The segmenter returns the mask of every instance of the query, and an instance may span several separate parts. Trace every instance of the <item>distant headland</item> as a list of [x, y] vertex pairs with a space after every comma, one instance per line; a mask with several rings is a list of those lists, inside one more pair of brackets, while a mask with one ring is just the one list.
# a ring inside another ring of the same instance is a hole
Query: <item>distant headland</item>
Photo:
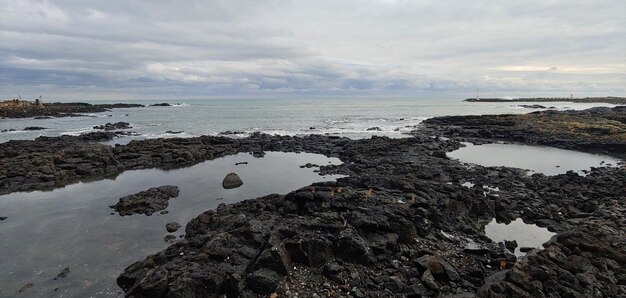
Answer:
[[562, 102], [585, 103], [607, 103], [611, 104], [622, 105], [626, 104], [626, 97], [614, 97], [610, 96], [608, 97], [587, 97], [581, 98], [569, 97], [558, 97], [550, 98], [546, 97], [526, 98], [504, 99], [506, 98], [468, 98], [463, 101], [468, 102]]
[[125, 108], [144, 107], [144, 105], [138, 104], [126, 104], [122, 103], [108, 104], [91, 104], [78, 102], [74, 103], [62, 103], [58, 102], [48, 103], [44, 103], [40, 98], [32, 101], [19, 99], [12, 99], [0, 101], [0, 118], [19, 118], [42, 117], [62, 117], [83, 116], [82, 113], [92, 113], [105, 112], [115, 108]]

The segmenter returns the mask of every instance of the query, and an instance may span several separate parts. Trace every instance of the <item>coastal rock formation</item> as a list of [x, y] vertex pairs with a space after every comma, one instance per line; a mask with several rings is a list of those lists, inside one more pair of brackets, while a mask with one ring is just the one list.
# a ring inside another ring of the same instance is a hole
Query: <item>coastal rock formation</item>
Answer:
[[[323, 167], [324, 172], [337, 172], [350, 175], [334, 183], [318, 183], [283, 196], [273, 195], [229, 205], [222, 205], [197, 217], [187, 225], [185, 238], [161, 252], [128, 267], [117, 281], [128, 295], [137, 297], [158, 296], [180, 297], [189, 291], [199, 295], [222, 293], [228, 296], [267, 295], [274, 292], [281, 296], [303, 293], [322, 296], [373, 295], [437, 296], [442, 295], [506, 295], [517, 285], [507, 280], [515, 277], [517, 258], [503, 245], [497, 244], [484, 237], [482, 223], [494, 218], [504, 223], [519, 217], [558, 233], [581, 229], [585, 234], [609, 245], [605, 248], [589, 248], [581, 261], [593, 263], [595, 252], [623, 253], [626, 246], [623, 229], [617, 227], [625, 223], [623, 186], [626, 181], [623, 168], [594, 169], [585, 177], [571, 172], [557, 176], [526, 175], [523, 171], [505, 168], [465, 167], [455, 161], [440, 157], [435, 152], [450, 151], [460, 146], [459, 141], [435, 139], [423, 134], [410, 139], [392, 139], [381, 137], [346, 142], [336, 153], [344, 161], [344, 165]], [[623, 275], [618, 267], [608, 266], [604, 273], [615, 278], [603, 283], [599, 271], [589, 270], [589, 286], [602, 288], [604, 293], [621, 295], [624, 290], [619, 277]], [[547, 272], [544, 288], [555, 292], [554, 281], [561, 280], [563, 261], [537, 267]], [[588, 284], [580, 283], [569, 286], [573, 293], [585, 293]], [[484, 184], [500, 188], [498, 196], [483, 192]], [[589, 218], [594, 218], [602, 228], [589, 228]], [[473, 182], [473, 187], [462, 187], [463, 182]], [[501, 289], [490, 284], [505, 283]]]
[[121, 198], [120, 198], [118, 203], [110, 206], [112, 208], [122, 216], [137, 214], [151, 215], [155, 212], [163, 210], [167, 208], [169, 204], [169, 199], [177, 197], [179, 193], [178, 186], [166, 185], [153, 188], [147, 190]]
[[172, 106], [171, 104], [167, 103], [156, 103], [158, 104], [153, 104], [149, 106], [162, 107], [168, 107]]
[[[337, 182], [317, 183], [284, 195], [272, 195], [219, 207], [201, 214], [186, 225], [184, 237], [166, 249], [128, 267], [118, 279], [118, 283], [129, 297], [180, 297], [224, 294], [228, 296], [276, 295], [289, 297], [297, 293], [322, 296], [450, 296], [454, 297], [561, 296], [625, 296], [626, 275], [623, 268], [626, 236], [623, 228], [626, 224], [626, 171], [623, 167], [593, 168], [584, 177], [573, 172], [552, 176], [538, 174], [528, 175], [522, 170], [503, 167], [466, 166], [446, 157], [446, 153], [461, 147], [461, 141], [489, 142], [504, 139], [509, 132], [520, 142], [536, 144], [540, 139], [581, 149], [594, 144], [611, 154], [619, 154], [621, 147], [605, 145], [621, 143], [621, 129], [626, 109], [602, 109], [577, 112], [545, 112], [522, 115], [449, 117], [435, 118], [410, 138], [398, 139], [380, 137], [358, 140], [316, 135], [300, 137], [274, 136], [257, 133], [245, 138], [208, 137], [146, 140], [113, 147], [89, 142], [110, 135], [104, 132], [77, 137], [40, 138], [34, 141], [14, 141], [0, 144], [0, 190], [40, 189], [48, 183], [58, 186], [56, 171], [68, 169], [78, 178], [97, 177], [97, 172], [85, 172], [63, 164], [88, 164], [92, 170], [116, 165], [111, 174], [134, 168], [182, 166], [237, 152], [285, 151], [318, 153], [340, 158], [344, 164], [320, 166], [321, 174], [344, 174]], [[532, 251], [519, 261], [504, 243], [495, 243], [484, 236], [484, 225], [494, 219], [507, 224], [518, 217], [558, 234], [540, 251]], [[609, 125], [613, 128], [605, 134], [595, 134], [567, 128], [585, 125], [596, 128]], [[47, 166], [52, 171], [47, 181], [37, 175]], [[540, 123], [556, 122], [551, 130], [540, 129]], [[485, 186], [500, 189], [497, 194], [485, 191]]]
[[0, 194], [39, 189], [47, 189], [73, 182], [85, 178], [115, 175], [125, 170], [158, 167], [167, 168], [180, 167], [206, 160], [238, 152], [238, 143], [228, 138], [214, 137], [209, 136], [190, 139], [155, 139], [140, 141], [133, 141], [126, 145], [113, 147], [106, 145], [94, 143], [109, 140], [122, 132], [107, 131], [90, 133], [78, 136], [40, 137], [32, 141], [11, 141], [0, 144]]
[[468, 141], [481, 140], [496, 140], [539, 145], [544, 145], [567, 149], [610, 154], [622, 158], [626, 157], [626, 106], [610, 108], [601, 107], [578, 111], [544, 111], [518, 115], [451, 116], [430, 118], [424, 121], [425, 128], [421, 129], [420, 133], [426, 130], [436, 135], [442, 135]]
[[63, 117], [82, 116], [83, 113], [96, 113], [109, 111], [110, 109], [117, 108], [127, 108], [144, 107], [140, 104], [126, 104], [122, 103], [110, 104], [96, 104], [94, 105], [86, 103], [58, 103], [60, 102], [51, 103], [35, 104], [35, 102], [20, 101], [13, 105], [9, 104], [0, 106], [0, 118], [26, 118], [35, 117], [38, 119], [46, 119], [43, 117]]
[[230, 189], [239, 187], [244, 184], [243, 183], [240, 177], [235, 173], [230, 173], [226, 175], [226, 176], [223, 180], [222, 185], [224, 189]]
[[24, 128], [24, 131], [30, 131], [43, 130], [47, 129], [45, 127], [31, 126]]
[[129, 123], [125, 122], [118, 122], [116, 123], [107, 123], [104, 125], [94, 126], [93, 129], [97, 129], [101, 130], [110, 131], [124, 129], [128, 129], [132, 128]]

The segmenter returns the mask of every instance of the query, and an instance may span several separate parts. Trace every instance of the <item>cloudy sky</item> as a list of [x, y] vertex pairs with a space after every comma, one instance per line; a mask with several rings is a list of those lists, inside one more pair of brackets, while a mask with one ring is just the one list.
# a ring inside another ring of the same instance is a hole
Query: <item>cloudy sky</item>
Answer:
[[12, 97], [16, 94], [71, 99], [195, 98], [222, 97], [392, 96], [423, 98], [427, 97], [474, 96], [477, 88], [483, 96], [532, 96], [607, 95], [626, 96], [626, 3], [622, 0], [575, 1], [569, 0], [488, 1], [394, 0], [326, 0], [304, 1], [272, 0], [156, 1], [124, 0], [62, 0], [56, 1], [0, 0], [0, 98]]

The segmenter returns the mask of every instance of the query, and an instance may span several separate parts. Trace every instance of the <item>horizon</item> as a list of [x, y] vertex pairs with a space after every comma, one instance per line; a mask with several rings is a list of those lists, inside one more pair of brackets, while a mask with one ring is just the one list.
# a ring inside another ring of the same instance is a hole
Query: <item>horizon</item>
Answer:
[[161, 100], [227, 98], [385, 98], [442, 99], [475, 97], [477, 88], [481, 97], [551, 97], [626, 96], [626, 26], [626, 6], [617, 0], [585, 1], [533, 1], [529, 3], [455, 2], [373, 0], [369, 1], [321, 1], [310, 3], [276, 0], [261, 3], [241, 1], [205, 3], [201, 1], [154, 3], [148, 1], [87, 3], [68, 0], [54, 1], [10, 0], [0, 4], [0, 93], [9, 98], [20, 94], [27, 99], [41, 96], [63, 100]]

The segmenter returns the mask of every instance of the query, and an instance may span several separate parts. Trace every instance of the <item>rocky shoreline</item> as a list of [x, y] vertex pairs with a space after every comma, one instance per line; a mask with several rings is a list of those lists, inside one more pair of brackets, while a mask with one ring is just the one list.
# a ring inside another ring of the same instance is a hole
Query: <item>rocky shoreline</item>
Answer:
[[[592, 169], [586, 177], [570, 172], [557, 176], [527, 175], [524, 171], [503, 167], [467, 166], [448, 158], [445, 153], [462, 147], [461, 141], [485, 142], [508, 141], [590, 151], [596, 149], [617, 157], [625, 152], [624, 128], [626, 108], [588, 110], [581, 112], [544, 112], [521, 115], [443, 117], [430, 119], [408, 139], [393, 139], [382, 137], [361, 140], [315, 135], [296, 137], [257, 134], [241, 139], [205, 136], [196, 138], [152, 139], [111, 147], [93, 142], [113, 138], [116, 132], [98, 132], [76, 137], [39, 138], [34, 141], [13, 141], [0, 144], [0, 193], [52, 188], [74, 181], [118, 174], [128, 169], [180, 167], [239, 152], [249, 152], [261, 158], [264, 151], [310, 152], [341, 158], [343, 165], [319, 167], [321, 174], [337, 173], [347, 175], [336, 182], [319, 183], [282, 195], [270, 195], [208, 210], [187, 224], [184, 239], [175, 242], [168, 248], [128, 267], [118, 279], [118, 284], [130, 297], [200, 297], [221, 294], [229, 296], [341, 296], [364, 297], [393, 296], [503, 297], [596, 296], [613, 297], [626, 295], [626, 230], [626, 173], [624, 167]], [[519, 261], [502, 243], [495, 243], [483, 235], [484, 224], [493, 218], [503, 223], [519, 218], [559, 233], [539, 251], [532, 251]], [[483, 186], [500, 189], [497, 193], [486, 191]]]
[[131, 108], [144, 107], [144, 105], [138, 104], [128, 104], [124, 103], [106, 104], [72, 103], [64, 103], [57, 102], [53, 103], [46, 103], [39, 105], [23, 105], [12, 107], [13, 106], [0, 107], [0, 118], [36, 118], [45, 119], [51, 117], [75, 117], [84, 116], [85, 113], [97, 113], [109, 111], [116, 108]]
[[584, 103], [607, 103], [611, 104], [622, 105], [626, 104], [626, 98], [620, 97], [606, 96], [608, 97], [596, 97], [574, 98], [517, 98], [513, 99], [497, 98], [468, 98], [463, 101], [467, 102], [529, 102], [561, 102]]

